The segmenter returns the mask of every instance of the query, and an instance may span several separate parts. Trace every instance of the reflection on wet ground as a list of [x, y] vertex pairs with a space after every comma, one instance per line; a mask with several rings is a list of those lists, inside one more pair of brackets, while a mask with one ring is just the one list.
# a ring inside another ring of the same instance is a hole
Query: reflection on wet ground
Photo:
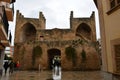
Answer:
[[61, 75], [62, 77], [61, 72], [61, 67], [55, 67], [52, 72], [53, 77], [52, 75], [53, 80], [61, 80]]
[[10, 74], [7, 73], [5, 76], [4, 73], [1, 77], [1, 80], [103, 80], [103, 76], [101, 71], [61, 71], [61, 69], [58, 70], [60, 70], [59, 73], [59, 75], [57, 72], [51, 71], [40, 71], [42, 72], [36, 71], [15, 71], [14, 73]]

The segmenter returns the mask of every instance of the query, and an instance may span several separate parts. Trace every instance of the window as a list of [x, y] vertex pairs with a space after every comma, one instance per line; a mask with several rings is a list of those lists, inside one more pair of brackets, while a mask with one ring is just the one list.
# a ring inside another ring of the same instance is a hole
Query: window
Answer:
[[120, 3], [120, 0], [110, 0], [110, 8], [114, 8], [116, 6]]
[[111, 59], [113, 63], [113, 73], [118, 74], [119, 76], [120, 72], [120, 38], [116, 38], [118, 39], [111, 40], [111, 47], [112, 55]]
[[120, 44], [116, 44], [118, 45], [114, 45], [115, 50], [114, 48], [115, 51], [115, 55], [116, 65], [116, 71], [119, 72], [120, 72]]
[[109, 15], [119, 9], [120, 9], [120, 0], [109, 0], [109, 8], [110, 8], [108, 12], [106, 13]]
[[110, 8], [113, 8], [115, 5], [115, 0], [110, 0]]
[[117, 0], [118, 5], [120, 2], [120, 0]]

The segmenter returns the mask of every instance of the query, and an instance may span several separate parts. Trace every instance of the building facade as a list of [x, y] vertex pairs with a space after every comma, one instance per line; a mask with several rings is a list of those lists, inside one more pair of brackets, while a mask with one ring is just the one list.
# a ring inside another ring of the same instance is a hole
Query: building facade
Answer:
[[9, 46], [11, 47], [6, 47], [6, 48], [4, 53], [9, 57], [13, 58], [14, 48], [14, 46]]
[[[14, 4], [15, 0], [0, 0], [0, 74], [2, 74], [2, 70], [4, 57], [4, 53], [5, 47], [10, 46], [11, 39], [12, 37], [10, 32], [9, 31], [9, 25], [8, 21], [12, 21], [13, 19], [13, 12], [14, 14], [13, 9], [13, 2]], [[11, 6], [12, 4], [12, 8]]]
[[[14, 60], [15, 62], [19, 61], [21, 66], [19, 67], [24, 70], [33, 68], [38, 69], [39, 64], [41, 65], [42, 69], [50, 69], [50, 68], [52, 65], [52, 61], [56, 55], [60, 57], [62, 69], [69, 70], [83, 70], [81, 69], [88, 70], [96, 70], [100, 69], [100, 58], [95, 46], [96, 38], [95, 18], [95, 16], [94, 12], [93, 12], [90, 17], [80, 18], [75, 18], [73, 15], [73, 11], [71, 11], [70, 18], [70, 28], [68, 29], [60, 29], [56, 28], [52, 29], [46, 29], [46, 21], [45, 17], [41, 11], [39, 14], [39, 19], [33, 18], [26, 18], [18, 11], [17, 10], [16, 21], [15, 33], [14, 48]], [[68, 52], [69, 52], [67, 55], [67, 49], [69, 49]], [[74, 51], [69, 51], [72, 50]], [[82, 54], [83, 52], [83, 56]], [[72, 58], [71, 56], [72, 54]], [[69, 56], [69, 60], [68, 58]]]
[[120, 21], [119, 23], [120, 17], [120, 0], [94, 0], [95, 3], [97, 7], [99, 12], [100, 26], [101, 37], [102, 45], [102, 59], [103, 67], [103, 71], [105, 71], [107, 75], [109, 75], [108, 79], [107, 78], [106, 76], [106, 80], [115, 80], [120, 80], [120, 77], [118, 77], [120, 74]]

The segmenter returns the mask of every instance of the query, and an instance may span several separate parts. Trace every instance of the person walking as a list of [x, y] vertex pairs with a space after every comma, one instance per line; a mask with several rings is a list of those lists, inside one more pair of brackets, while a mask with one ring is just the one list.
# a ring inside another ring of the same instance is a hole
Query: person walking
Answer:
[[5, 71], [5, 75], [6, 75], [8, 67], [9, 67], [8, 61], [6, 61], [3, 66]]
[[9, 65], [9, 73], [13, 73], [14, 67], [14, 62], [12, 60]]
[[19, 61], [17, 61], [16, 66], [17, 70], [19, 71], [20, 64]]

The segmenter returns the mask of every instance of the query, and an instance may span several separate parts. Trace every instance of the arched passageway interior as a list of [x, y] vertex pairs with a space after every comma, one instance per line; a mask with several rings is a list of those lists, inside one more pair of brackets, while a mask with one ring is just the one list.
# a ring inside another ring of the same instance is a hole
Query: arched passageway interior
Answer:
[[82, 23], [77, 27], [76, 32], [76, 36], [83, 37], [81, 38], [86, 38], [90, 40], [91, 40], [91, 28], [89, 27], [90, 26], [85, 23]]
[[32, 41], [35, 40], [36, 36], [36, 30], [34, 26], [30, 23], [25, 23], [27, 24], [24, 24], [22, 29], [23, 29], [20, 36], [20, 42]]
[[48, 68], [51, 69], [52, 69], [53, 61], [54, 58], [56, 57], [60, 57], [61, 55], [61, 51], [58, 49], [49, 49], [48, 52]]

